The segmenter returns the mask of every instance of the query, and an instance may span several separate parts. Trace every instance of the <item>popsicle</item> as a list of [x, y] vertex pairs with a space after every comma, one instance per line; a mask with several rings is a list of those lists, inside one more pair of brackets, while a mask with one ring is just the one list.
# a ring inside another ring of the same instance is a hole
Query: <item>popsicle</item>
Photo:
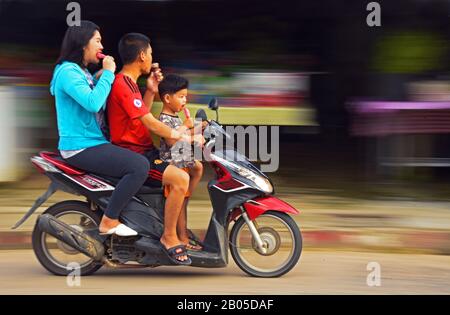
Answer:
[[189, 109], [186, 107], [183, 108], [186, 119], [190, 119], [191, 117]]

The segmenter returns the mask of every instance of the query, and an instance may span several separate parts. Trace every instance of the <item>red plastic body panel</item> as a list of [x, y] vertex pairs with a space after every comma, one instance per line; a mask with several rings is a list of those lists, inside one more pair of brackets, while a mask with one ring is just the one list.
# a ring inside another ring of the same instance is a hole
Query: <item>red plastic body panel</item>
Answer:
[[252, 220], [256, 218], [260, 215], [269, 210], [283, 212], [291, 214], [299, 214], [299, 211], [287, 203], [275, 197], [271, 196], [262, 197], [253, 199], [254, 202], [248, 202], [244, 203], [244, 208], [245, 208], [250, 219]]
[[55, 158], [59, 155], [53, 152], [40, 152], [40, 157], [50, 162], [65, 173], [69, 175], [82, 175], [87, 173], [83, 171], [75, 168], [66, 163], [59, 160]]

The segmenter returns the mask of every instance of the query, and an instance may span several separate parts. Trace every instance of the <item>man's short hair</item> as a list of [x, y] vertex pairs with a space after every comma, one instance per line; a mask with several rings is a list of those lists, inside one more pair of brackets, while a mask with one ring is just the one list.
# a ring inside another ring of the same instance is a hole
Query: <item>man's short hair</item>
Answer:
[[165, 94], [169, 94], [170, 95], [174, 94], [183, 89], [187, 89], [189, 84], [188, 80], [185, 78], [181, 76], [174, 74], [170, 74], [166, 76], [165, 76], [163, 80], [160, 82], [158, 87], [159, 93], [161, 100], [162, 100]]
[[138, 57], [140, 53], [148, 48], [150, 44], [150, 39], [145, 35], [138, 33], [128, 33], [123, 36], [120, 40], [118, 45], [118, 49], [121, 60], [124, 65], [129, 64], [135, 61]]

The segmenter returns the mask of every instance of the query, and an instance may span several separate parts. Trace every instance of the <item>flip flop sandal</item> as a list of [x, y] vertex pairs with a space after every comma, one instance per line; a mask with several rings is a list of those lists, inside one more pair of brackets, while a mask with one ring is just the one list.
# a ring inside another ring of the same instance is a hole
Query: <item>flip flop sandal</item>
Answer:
[[204, 245], [200, 239], [191, 231], [193, 230], [187, 229], [189, 239], [189, 243], [194, 246], [201, 246], [203, 249]]
[[203, 250], [203, 246], [199, 244], [200, 243], [193, 239], [189, 239], [189, 243], [186, 246], [187, 249], [193, 251], [199, 251]]
[[[161, 246], [164, 251], [167, 255], [171, 261], [173, 263], [177, 265], [190, 265], [192, 262], [187, 253], [185, 245], [178, 245], [167, 249], [162, 243]], [[178, 258], [182, 257], [180, 256], [187, 256], [188, 258], [187, 260], [183, 261], [179, 260]]]

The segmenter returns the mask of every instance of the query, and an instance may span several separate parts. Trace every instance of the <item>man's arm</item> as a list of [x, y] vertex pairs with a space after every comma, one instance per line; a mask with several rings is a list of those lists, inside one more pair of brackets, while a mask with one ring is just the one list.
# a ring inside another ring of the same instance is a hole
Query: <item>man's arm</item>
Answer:
[[200, 133], [199, 135], [189, 136], [177, 130], [171, 128], [155, 118], [151, 113], [145, 115], [140, 117], [139, 118], [144, 125], [148, 129], [153, 133], [159, 136], [164, 138], [167, 142], [174, 143], [180, 140], [182, 140], [190, 143], [197, 142], [203, 145], [205, 141], [204, 137]]
[[[182, 134], [186, 135], [188, 138], [188, 133], [185, 131], [189, 130], [183, 126], [181, 126], [176, 129], [174, 129]], [[163, 137], [165, 140], [165, 141], [169, 147], [173, 146], [177, 141], [178, 140], [170, 139]], [[192, 141], [192, 137], [190, 137], [190, 142]]]
[[148, 109], [149, 113], [151, 111], [154, 99], [156, 93], [148, 89], [147, 88], [144, 94], [143, 100], [145, 105]]
[[179, 126], [177, 129], [179, 132], [184, 133], [190, 133], [190, 129], [192, 129], [184, 123], [182, 124], [184, 125]]
[[139, 117], [140, 120], [148, 130], [153, 133], [168, 140], [174, 140], [175, 142], [182, 139], [191, 142], [191, 138], [189, 136], [185, 135], [178, 131], [169, 127], [155, 118], [151, 113], [146, 114], [146, 115]]

